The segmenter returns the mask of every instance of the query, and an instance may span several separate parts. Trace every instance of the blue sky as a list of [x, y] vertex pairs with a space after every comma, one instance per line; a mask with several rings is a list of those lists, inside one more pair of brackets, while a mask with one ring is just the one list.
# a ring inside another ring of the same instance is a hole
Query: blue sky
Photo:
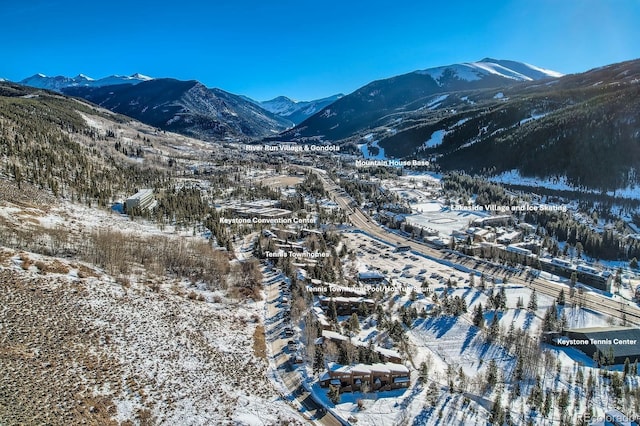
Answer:
[[111, 0], [106, 2], [49, 0], [3, 0], [0, 10], [0, 76], [15, 81], [37, 73], [72, 76], [82, 73], [98, 78], [113, 74], [131, 74], [138, 72], [151, 76], [199, 80], [206, 85], [264, 100], [281, 95], [303, 100], [350, 92], [373, 80], [435, 66], [479, 60], [485, 57], [516, 60], [566, 73], [580, 72], [599, 66], [640, 57], [640, 0], [543, 0], [429, 1], [283, 0], [183, 1]]

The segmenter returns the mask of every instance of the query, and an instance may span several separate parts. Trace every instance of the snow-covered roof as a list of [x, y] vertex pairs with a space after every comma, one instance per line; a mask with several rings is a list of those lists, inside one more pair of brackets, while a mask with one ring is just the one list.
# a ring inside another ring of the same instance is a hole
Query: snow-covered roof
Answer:
[[349, 340], [349, 338], [338, 333], [333, 331], [327, 330], [323, 330], [322, 332], [322, 336], [328, 338], [328, 339], [345, 341]]
[[332, 299], [333, 299], [335, 303], [345, 304], [350, 303], [368, 303], [372, 304], [376, 302], [372, 299], [365, 298], [361, 297], [344, 297], [340, 296], [331, 298], [325, 296], [320, 298], [321, 301], [328, 301]]
[[361, 364], [357, 364], [351, 368], [351, 371], [355, 373], [362, 373], [369, 374], [371, 371], [368, 365]]
[[375, 351], [382, 355], [388, 357], [394, 357], [401, 358], [401, 355], [397, 352], [396, 351], [375, 346]]
[[358, 364], [351, 366], [346, 366], [335, 363], [329, 363], [329, 370], [333, 372], [344, 373], [352, 373], [367, 374], [376, 373], [389, 374], [393, 373], [398, 374], [409, 374], [409, 369], [405, 366], [401, 364], [391, 363], [362, 364]]

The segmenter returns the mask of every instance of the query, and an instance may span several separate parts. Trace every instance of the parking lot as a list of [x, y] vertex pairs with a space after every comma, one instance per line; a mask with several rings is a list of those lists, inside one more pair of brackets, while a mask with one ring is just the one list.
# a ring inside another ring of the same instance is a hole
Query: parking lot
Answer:
[[[399, 252], [396, 245], [378, 240], [362, 233], [344, 232], [343, 236], [349, 248], [354, 250], [356, 254], [356, 266], [359, 271], [374, 270], [384, 274], [386, 278], [391, 280], [392, 284], [415, 287], [420, 287], [426, 279], [429, 283], [430, 287], [435, 288], [446, 285], [450, 279], [456, 286], [464, 286], [469, 284], [469, 275], [455, 269], [414, 254], [410, 251]], [[402, 238], [398, 237], [398, 242], [402, 243]]]

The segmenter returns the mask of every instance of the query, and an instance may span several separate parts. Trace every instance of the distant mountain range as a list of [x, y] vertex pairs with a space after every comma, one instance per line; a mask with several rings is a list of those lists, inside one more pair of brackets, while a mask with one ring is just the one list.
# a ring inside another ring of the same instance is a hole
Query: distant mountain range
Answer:
[[[36, 74], [17, 83], [27, 86], [59, 92], [84, 98], [105, 107], [163, 129], [184, 133], [196, 137], [212, 140], [228, 138], [233, 139], [272, 136], [299, 123], [343, 96], [342, 94], [311, 101], [295, 101], [283, 96], [264, 102], [256, 101], [248, 97], [235, 95], [220, 89], [208, 89], [196, 81], [188, 82], [171, 79], [156, 79], [137, 73], [130, 76], [115, 75], [97, 79], [81, 74], [75, 77], [60, 76], [50, 77], [43, 74]], [[123, 86], [112, 89], [96, 90], [111, 86]], [[140, 83], [148, 83], [152, 83], [133, 88]]]
[[[640, 185], [640, 59], [601, 67], [584, 73], [535, 80], [533, 74], [526, 77], [486, 74], [474, 66], [454, 66], [414, 73], [372, 83], [337, 101], [291, 130], [284, 132], [283, 138], [303, 143], [311, 139], [320, 139], [334, 143], [356, 145], [368, 155], [384, 156], [388, 158], [426, 158], [442, 170], [458, 170], [492, 176], [506, 174], [568, 182], [575, 187], [610, 191]], [[429, 80], [420, 80], [423, 75], [429, 75]]]
[[112, 85], [125, 84], [133, 85], [145, 81], [153, 80], [152, 78], [138, 73], [128, 76], [113, 75], [99, 79], [94, 79], [83, 74], [80, 74], [75, 77], [56, 76], [50, 77], [43, 74], [36, 74], [30, 77], [23, 79], [17, 83], [32, 87], [56, 91], [60, 91], [65, 88], [72, 87], [100, 87]]
[[296, 101], [284, 96], [280, 96], [268, 101], [259, 102], [258, 104], [264, 109], [289, 120], [295, 124], [298, 124], [344, 96], [342, 93], [328, 97], [311, 101]]

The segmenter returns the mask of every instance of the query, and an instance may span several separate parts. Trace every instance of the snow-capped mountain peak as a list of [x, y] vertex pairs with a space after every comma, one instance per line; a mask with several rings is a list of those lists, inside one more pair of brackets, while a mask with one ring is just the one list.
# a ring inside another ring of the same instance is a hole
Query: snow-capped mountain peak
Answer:
[[557, 78], [563, 76], [561, 73], [551, 70], [544, 69], [527, 63], [507, 60], [497, 60], [490, 58], [485, 58], [479, 61], [473, 62], [456, 64], [417, 71], [418, 74], [425, 74], [430, 76], [437, 82], [441, 84], [443, 79], [447, 77], [453, 77], [460, 80], [471, 81], [480, 80], [491, 75], [518, 81], [529, 81], [547, 78]]
[[289, 115], [298, 110], [297, 102], [285, 96], [279, 96], [275, 98], [267, 101], [261, 102], [259, 103], [263, 108], [273, 113], [278, 115], [285, 116]]
[[142, 74], [140, 73], [135, 73], [130, 76], [130, 78], [135, 79], [143, 80], [144, 81], [152, 80], [153, 78]]
[[80, 81], [84, 80], [87, 81], [95, 81], [94, 79], [90, 77], [83, 74], [78, 74], [77, 76], [73, 78], [73, 80]]

